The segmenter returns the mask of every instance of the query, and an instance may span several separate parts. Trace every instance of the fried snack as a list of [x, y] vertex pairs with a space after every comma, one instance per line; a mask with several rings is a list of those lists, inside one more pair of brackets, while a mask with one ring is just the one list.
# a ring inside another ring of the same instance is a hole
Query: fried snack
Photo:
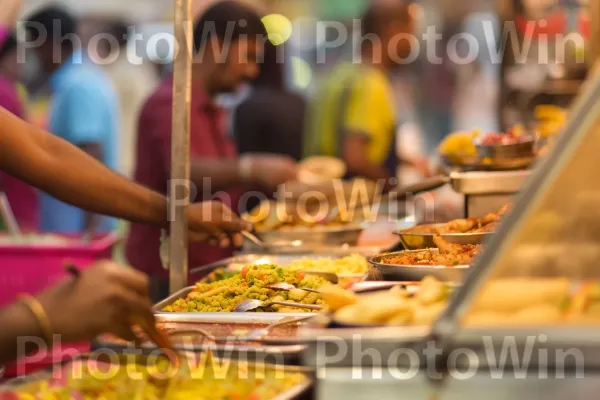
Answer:
[[356, 295], [352, 292], [335, 285], [327, 285], [320, 288], [319, 289], [321, 293], [321, 297], [325, 302], [328, 306], [331, 311], [335, 311], [343, 307], [348, 305], [355, 304], [357, 301]]
[[474, 312], [480, 311], [506, 313], [514, 313], [523, 309], [524, 305], [532, 307], [543, 304], [551, 304], [559, 307], [563, 306], [570, 296], [570, 287], [568, 279], [564, 278], [538, 278], [534, 279], [530, 278], [509, 278], [492, 281], [487, 284], [476, 298], [471, 309]]
[[346, 305], [335, 311], [334, 317], [337, 322], [348, 325], [395, 325], [426, 325], [432, 323], [444, 309], [451, 290], [448, 285], [439, 281], [433, 277], [427, 277], [422, 280], [417, 293], [410, 293], [404, 286], [397, 286], [387, 291], [367, 294], [359, 296], [353, 296], [354, 303]]
[[494, 232], [501, 221], [503, 216], [512, 209], [512, 204], [508, 203], [496, 212], [490, 213], [479, 219], [475, 218], [458, 219], [450, 221], [444, 224], [428, 225], [422, 225], [403, 231], [405, 233], [426, 234], [430, 234], [434, 233], [441, 234], [470, 233]]

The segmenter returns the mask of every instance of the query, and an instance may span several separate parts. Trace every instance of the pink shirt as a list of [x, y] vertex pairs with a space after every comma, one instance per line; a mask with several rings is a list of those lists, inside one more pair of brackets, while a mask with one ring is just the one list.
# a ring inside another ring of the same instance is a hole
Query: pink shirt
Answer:
[[[167, 184], [170, 177], [172, 95], [172, 78], [167, 78], [148, 100], [142, 110], [139, 120], [137, 150], [137, 164], [135, 174], [135, 180], [143, 185], [163, 194], [167, 194]], [[193, 94], [191, 108], [191, 128], [190, 147], [191, 157], [210, 157], [220, 159], [233, 159], [237, 156], [234, 141], [226, 135], [225, 116], [223, 110], [215, 106], [207, 94], [196, 90]], [[125, 252], [131, 265], [150, 275], [167, 277], [168, 273], [162, 268], [159, 255], [160, 230], [148, 225], [132, 224]], [[214, 262], [232, 255], [232, 250], [215, 248], [203, 244], [191, 243], [189, 249], [189, 265], [190, 269]], [[238, 204], [241, 192], [238, 188], [231, 188], [227, 193], [232, 201], [225, 201], [229, 206]], [[210, 193], [202, 193], [199, 187], [196, 201], [210, 200]], [[189, 281], [193, 281], [200, 277], [191, 277]]]
[[[17, 220], [21, 228], [25, 232], [35, 232], [38, 228], [39, 221], [38, 200], [38, 195], [36, 190], [27, 184], [7, 174], [0, 172], [0, 184], [6, 195]], [[0, 107], [2, 107], [20, 118], [24, 118], [24, 111], [18, 91], [13, 82], [6, 79], [0, 75]], [[4, 27], [0, 27], [0, 46], [2, 46], [10, 31]]]

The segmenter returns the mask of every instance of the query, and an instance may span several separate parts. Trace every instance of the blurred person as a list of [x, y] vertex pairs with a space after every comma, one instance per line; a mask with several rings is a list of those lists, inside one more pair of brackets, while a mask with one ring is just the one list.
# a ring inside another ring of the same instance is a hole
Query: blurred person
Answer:
[[137, 134], [137, 121], [141, 109], [145, 101], [156, 88], [159, 82], [159, 76], [149, 60], [145, 60], [140, 64], [135, 64], [128, 59], [129, 32], [129, 25], [123, 21], [118, 21], [108, 25], [104, 30], [105, 33], [115, 38], [118, 44], [118, 48], [111, 48], [107, 41], [102, 42], [105, 46], [101, 51], [100, 56], [105, 60], [116, 56], [116, 60], [106, 64], [104, 68], [111, 79], [118, 96], [121, 109], [121, 123], [119, 133], [119, 144], [120, 157], [118, 171], [128, 177], [132, 177], [135, 165], [135, 146]]
[[[398, 159], [395, 149], [397, 119], [394, 98], [388, 74], [398, 65], [393, 58], [405, 59], [411, 52], [410, 40], [395, 41], [398, 45], [393, 48], [394, 39], [399, 35], [411, 35], [413, 31], [413, 21], [406, 2], [375, 2], [367, 10], [361, 19], [362, 39], [359, 51], [360, 63], [345, 63], [336, 67], [321, 86], [314, 100], [309, 107], [304, 147], [304, 156], [323, 155], [338, 157], [346, 162], [350, 176], [360, 176], [373, 180], [388, 179], [396, 176]], [[414, 160], [411, 164], [419, 164], [420, 160]]]
[[[15, 25], [15, 20], [22, 6], [21, 1], [9, 1], [0, 12], [0, 107], [4, 108], [20, 118], [25, 118], [26, 97], [20, 84], [21, 70], [17, 56], [17, 41], [16, 34], [10, 30]], [[4, 191], [22, 232], [35, 232], [38, 228], [39, 219], [38, 200], [38, 194], [31, 186], [7, 174], [0, 173], [0, 190]]]
[[[276, 46], [269, 41], [265, 45], [264, 57], [258, 77], [254, 80], [250, 92], [235, 109], [233, 116], [233, 134], [235, 138], [239, 154], [258, 153], [264, 153], [286, 155], [299, 162], [302, 157], [302, 152], [306, 103], [303, 97], [286, 89], [284, 73], [285, 64], [283, 58], [285, 49], [284, 45]], [[251, 210], [260, 204], [260, 200], [256, 198], [248, 201], [245, 211]]]
[[[227, 135], [224, 112], [213, 102], [217, 95], [236, 91], [242, 83], [256, 78], [258, 74], [258, 61], [262, 56], [266, 31], [259, 16], [250, 8], [235, 1], [220, 1], [207, 9], [194, 26], [194, 44], [196, 52], [193, 68], [190, 147], [191, 155], [191, 181], [197, 186], [199, 199], [212, 196], [219, 190], [224, 202], [237, 212], [244, 188], [259, 188], [274, 191], [279, 184], [296, 178], [296, 164], [291, 158], [277, 155], [259, 154], [247, 154], [238, 158], [234, 141]], [[135, 179], [150, 188], [166, 194], [170, 175], [172, 107], [173, 98], [172, 78], [165, 79], [143, 107], [139, 120], [137, 164]], [[126, 253], [130, 264], [151, 276], [153, 299], [160, 299], [168, 295], [168, 273], [162, 267], [159, 255], [160, 230], [135, 224], [131, 228], [126, 247]], [[231, 250], [213, 249], [198, 245], [190, 247], [189, 264], [192, 268], [210, 263], [231, 255]]]
[[[119, 123], [119, 115], [118, 100], [110, 80], [99, 66], [94, 65], [82, 51], [80, 40], [77, 36], [77, 21], [69, 12], [58, 6], [47, 6], [27, 18], [26, 26], [29, 37], [32, 42], [43, 41], [34, 48], [42, 68], [48, 76], [52, 103], [49, 116], [49, 130], [54, 134], [72, 143], [112, 169], [117, 168], [117, 131]], [[63, 233], [106, 232], [115, 229], [114, 220], [85, 212], [43, 193], [40, 204], [42, 231]]]
[[261, 152], [286, 155], [298, 161], [302, 158], [302, 149], [306, 104], [304, 98], [286, 89], [285, 85], [284, 70], [285, 65], [279, 57], [283, 56], [284, 49], [283, 45], [275, 46], [270, 41], [265, 44], [264, 60], [260, 66], [260, 72], [258, 76], [253, 82], [250, 94], [240, 103], [235, 111], [233, 121], [233, 129], [239, 154], [254, 153]]
[[[20, 70], [17, 57], [17, 42], [15, 33], [11, 33], [3, 42], [0, 38], [0, 106], [20, 118], [25, 119], [26, 98], [19, 89]], [[39, 200], [37, 191], [29, 185], [7, 174], [0, 173], [0, 188], [6, 195], [12, 210], [22, 232], [29, 233], [37, 231], [39, 227]]]

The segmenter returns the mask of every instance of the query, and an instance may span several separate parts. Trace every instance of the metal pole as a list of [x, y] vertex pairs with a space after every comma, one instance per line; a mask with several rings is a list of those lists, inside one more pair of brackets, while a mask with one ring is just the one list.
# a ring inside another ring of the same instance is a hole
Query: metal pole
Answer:
[[[190, 145], [190, 115], [193, 41], [192, 0], [175, 0], [174, 32], [178, 50], [174, 61], [173, 82], [172, 136], [171, 145], [171, 180], [169, 184], [170, 216], [170, 289], [172, 293], [187, 286], [188, 272], [188, 259], [187, 224], [185, 218], [185, 213], [189, 200], [189, 189], [182, 193], [183, 187], [182, 182], [186, 183], [185, 187], [188, 187], [190, 171], [189, 149]], [[185, 197], [183, 204], [181, 198]]]
[[587, 57], [588, 65], [590, 68], [597, 62], [600, 57], [600, 0], [590, 0], [589, 5], [590, 28], [589, 51]]

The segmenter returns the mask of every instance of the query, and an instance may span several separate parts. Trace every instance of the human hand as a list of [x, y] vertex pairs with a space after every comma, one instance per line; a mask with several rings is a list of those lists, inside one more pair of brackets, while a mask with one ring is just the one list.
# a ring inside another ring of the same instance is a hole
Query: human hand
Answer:
[[242, 219], [229, 208], [222, 203], [217, 201], [207, 201], [209, 202], [196, 203], [189, 206], [186, 212], [188, 224], [188, 235], [190, 240], [195, 241], [207, 241], [212, 244], [218, 245], [222, 247], [228, 247], [232, 244], [237, 247], [241, 247], [243, 239], [239, 232], [246, 231], [252, 231], [252, 225]]
[[74, 280], [66, 280], [40, 294], [38, 300], [44, 309], [55, 334], [60, 334], [63, 342], [75, 342], [89, 340], [103, 333], [112, 333], [126, 340], [134, 340], [135, 336], [131, 328], [132, 319], [140, 320], [152, 327], [155, 323], [149, 291], [149, 280], [144, 274], [108, 261], [102, 261], [85, 270]]
[[240, 158], [241, 175], [251, 182], [256, 183], [268, 189], [274, 190], [280, 185], [286, 182], [296, 180], [298, 171], [297, 163], [291, 158], [287, 156], [268, 154], [251, 154], [245, 155]]

